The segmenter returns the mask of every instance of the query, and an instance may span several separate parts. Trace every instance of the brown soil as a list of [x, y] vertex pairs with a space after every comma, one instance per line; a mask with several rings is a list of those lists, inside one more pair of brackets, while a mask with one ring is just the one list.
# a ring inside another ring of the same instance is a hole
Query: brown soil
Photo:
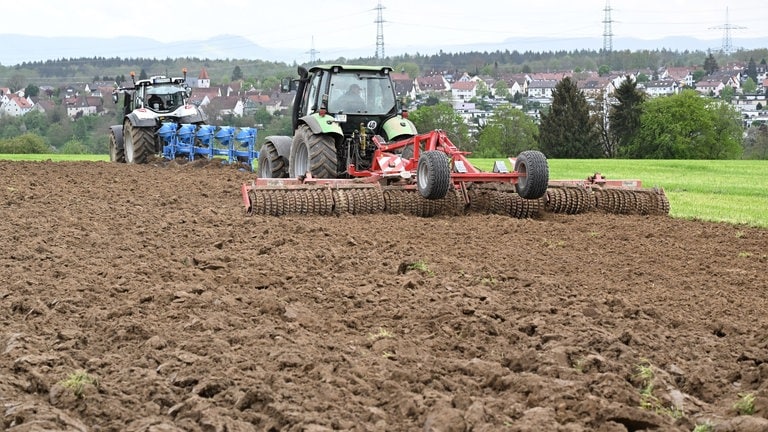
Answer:
[[[414, 431], [585, 431], [690, 430], [709, 421], [717, 430], [768, 431], [768, 282], [768, 230], [654, 216], [618, 216], [593, 212], [574, 216], [546, 214], [534, 220], [488, 215], [423, 218], [398, 215], [305, 217], [245, 217], [239, 187], [254, 175], [228, 167], [195, 164], [134, 166], [102, 163], [0, 162], [0, 430], [17, 431]], [[745, 394], [755, 395], [755, 414], [740, 417], [733, 405]], [[94, 381], [68, 387], [66, 379], [79, 370]]]

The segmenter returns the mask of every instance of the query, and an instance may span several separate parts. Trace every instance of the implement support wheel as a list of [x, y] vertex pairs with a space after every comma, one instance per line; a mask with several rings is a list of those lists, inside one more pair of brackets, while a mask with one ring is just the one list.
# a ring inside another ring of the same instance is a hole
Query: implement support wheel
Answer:
[[519, 196], [525, 199], [537, 199], [543, 197], [547, 190], [549, 179], [548, 163], [543, 153], [533, 150], [528, 150], [520, 153], [516, 159], [514, 170], [521, 174], [515, 186]]
[[417, 188], [422, 197], [433, 200], [444, 198], [449, 190], [451, 183], [451, 178], [450, 167], [445, 153], [441, 151], [432, 150], [421, 153], [418, 163], [417, 172]]

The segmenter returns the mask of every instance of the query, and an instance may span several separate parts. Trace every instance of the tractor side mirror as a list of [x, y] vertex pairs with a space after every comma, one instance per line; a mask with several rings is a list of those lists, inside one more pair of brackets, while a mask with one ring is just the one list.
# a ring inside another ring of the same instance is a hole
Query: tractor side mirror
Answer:
[[291, 78], [283, 78], [281, 81], [281, 92], [283, 93], [287, 93], [296, 88], [296, 86], [294, 82]]
[[117, 92], [113, 92], [112, 95], [112, 99], [115, 104], [117, 104], [119, 97], [118, 93]]

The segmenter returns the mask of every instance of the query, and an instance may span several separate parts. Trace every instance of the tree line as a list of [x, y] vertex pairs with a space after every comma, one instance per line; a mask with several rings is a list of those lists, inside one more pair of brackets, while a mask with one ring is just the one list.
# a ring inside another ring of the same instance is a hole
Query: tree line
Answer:
[[538, 149], [551, 158], [726, 159], [768, 159], [768, 129], [765, 125], [749, 127], [745, 135], [740, 115], [730, 104], [719, 99], [703, 98], [695, 90], [687, 89], [676, 95], [648, 99], [633, 80], [625, 80], [616, 91], [615, 101], [609, 103], [601, 99], [590, 103], [571, 78], [566, 77], [556, 84], [551, 107], [541, 112], [541, 119], [539, 123], [522, 111], [507, 104], [496, 109], [486, 124], [479, 127], [479, 132], [472, 137], [466, 124], [459, 114], [455, 113], [449, 103], [443, 102], [423, 106], [411, 113], [410, 117], [421, 131], [437, 128], [444, 129], [452, 141], [464, 150], [472, 151], [475, 157], [497, 158], [514, 156], [527, 149]]
[[[630, 82], [620, 88], [616, 96], [618, 103], [602, 106], [590, 106], [572, 79], [564, 79], [556, 87], [552, 107], [542, 112], [539, 124], [518, 109], [503, 105], [495, 110], [487, 123], [479, 127], [476, 135], [469, 134], [469, 128], [451, 106], [436, 99], [412, 112], [411, 117], [421, 132], [438, 128], [447, 130], [455, 144], [479, 157], [511, 156], [531, 147], [541, 149], [550, 157], [712, 158], [766, 158], [766, 128], [751, 127], [743, 139], [738, 116], [733, 109], [717, 100], [702, 99], [689, 91], [673, 96], [648, 100]], [[737, 59], [745, 61], [768, 56], [768, 50], [756, 50], [717, 57], [712, 53], [670, 51], [666, 50], [604, 53], [585, 51], [535, 52], [499, 51], [491, 53], [440, 53], [433, 55], [404, 55], [389, 58], [391, 64], [415, 78], [427, 70], [462, 71], [491, 76], [509, 72], [530, 72], [547, 69], [556, 65], [568, 69], [606, 68], [606, 60], [620, 65], [671, 66], [691, 65], [700, 69]], [[166, 74], [175, 76], [183, 67], [194, 72], [205, 66], [214, 82], [221, 83], [242, 79], [248, 84], [267, 90], [277, 85], [281, 77], [294, 76], [296, 65], [261, 61], [185, 59], [93, 58], [23, 63], [12, 68], [0, 67], [0, 79], [12, 73], [5, 83], [13, 90], [26, 87], [30, 94], [39, 90], [22, 72], [35, 77], [65, 69], [67, 74], [90, 74], [88, 81], [123, 80], [127, 69], [139, 70], [144, 74]], [[108, 125], [122, 122], [117, 116], [68, 118], [63, 107], [59, 106], [47, 114], [31, 113], [19, 118], [0, 116], [0, 153], [17, 153], [26, 148], [31, 152], [42, 151], [106, 153], [108, 141]], [[262, 109], [244, 118], [222, 119], [229, 124], [248, 126], [259, 125], [261, 138], [271, 134], [290, 135], [290, 119], [281, 114], [272, 115]], [[342, 63], [377, 64], [377, 59], [340, 59], [333, 60]], [[47, 95], [56, 99], [59, 88]], [[112, 101], [104, 100], [107, 109]]]

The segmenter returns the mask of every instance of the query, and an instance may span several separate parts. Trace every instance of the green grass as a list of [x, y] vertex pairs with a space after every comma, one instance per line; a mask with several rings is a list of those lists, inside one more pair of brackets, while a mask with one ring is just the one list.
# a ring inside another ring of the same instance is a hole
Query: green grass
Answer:
[[[573, 179], [583, 179], [598, 171], [609, 179], [640, 179], [645, 187], [663, 187], [668, 197], [671, 208], [670, 213], [672, 217], [749, 225], [768, 228], [768, 161], [658, 160], [595, 159], [591, 160], [549, 159], [550, 178], [554, 180]], [[108, 155], [66, 155], [54, 154], [10, 155], [4, 154], [0, 159], [9, 160], [44, 161], [109, 161]], [[472, 163], [480, 169], [491, 171], [494, 159], [471, 159]]]
[[0, 160], [25, 161], [46, 161], [50, 160], [54, 162], [71, 161], [109, 161], [109, 155], [87, 154], [0, 154]]

